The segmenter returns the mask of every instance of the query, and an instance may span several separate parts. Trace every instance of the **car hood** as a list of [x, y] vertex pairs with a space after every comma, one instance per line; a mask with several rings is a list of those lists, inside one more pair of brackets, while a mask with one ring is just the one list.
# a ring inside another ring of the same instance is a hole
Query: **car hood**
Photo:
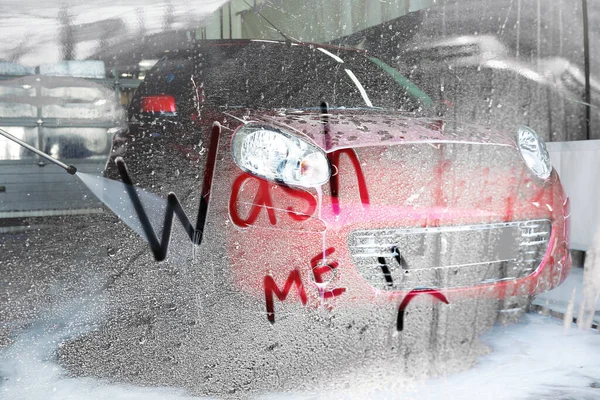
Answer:
[[294, 110], [263, 112], [255, 111], [233, 112], [223, 112], [228, 116], [245, 123], [255, 122], [273, 126], [305, 137], [327, 152], [348, 148], [408, 143], [460, 143], [485, 144], [515, 147], [514, 133], [475, 125], [458, 124], [453, 121], [418, 117], [406, 113], [371, 111], [360, 110], [360, 112], [331, 110], [326, 116], [314, 111]]

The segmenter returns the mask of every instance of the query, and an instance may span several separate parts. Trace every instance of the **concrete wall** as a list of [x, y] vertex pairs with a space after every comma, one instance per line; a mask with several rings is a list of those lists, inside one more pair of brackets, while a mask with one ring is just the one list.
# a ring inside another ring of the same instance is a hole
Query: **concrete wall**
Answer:
[[571, 237], [570, 247], [573, 249], [587, 251], [592, 244], [594, 235], [600, 223], [600, 168], [600, 140], [557, 142], [547, 143], [553, 166], [559, 174], [565, 190], [570, 199], [571, 221]]

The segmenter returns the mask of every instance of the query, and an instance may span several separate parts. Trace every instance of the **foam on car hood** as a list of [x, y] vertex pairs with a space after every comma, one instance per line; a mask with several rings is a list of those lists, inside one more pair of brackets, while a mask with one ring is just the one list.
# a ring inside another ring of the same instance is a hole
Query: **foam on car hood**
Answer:
[[375, 111], [371, 112], [332, 111], [324, 116], [318, 112], [296, 111], [289, 111], [275, 112], [261, 112], [253, 111], [244, 115], [244, 120], [269, 124], [291, 132], [306, 136], [313, 142], [327, 152], [339, 149], [392, 144], [425, 142], [438, 143], [467, 143], [509, 146], [515, 147], [514, 133], [480, 126], [460, 124], [453, 121], [414, 117], [406, 114]]

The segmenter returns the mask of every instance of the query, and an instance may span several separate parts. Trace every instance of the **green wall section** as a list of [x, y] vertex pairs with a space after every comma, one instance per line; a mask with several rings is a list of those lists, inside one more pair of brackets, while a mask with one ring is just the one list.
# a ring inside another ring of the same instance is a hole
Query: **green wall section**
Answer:
[[214, 13], [204, 27], [207, 39], [247, 38], [279, 40], [284, 39], [259, 13], [285, 34], [301, 41], [314, 42], [328, 42], [392, 20], [413, 11], [429, 7], [433, 4], [434, 0], [403, 0], [384, 2], [377, 0], [302, 0], [256, 1], [256, 10], [248, 6], [254, 4], [254, 0], [233, 0]]

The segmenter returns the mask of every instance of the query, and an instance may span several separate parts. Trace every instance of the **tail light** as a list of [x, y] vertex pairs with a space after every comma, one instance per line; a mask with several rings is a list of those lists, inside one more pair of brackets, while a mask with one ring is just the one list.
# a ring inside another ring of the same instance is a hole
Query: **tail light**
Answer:
[[176, 114], [176, 105], [174, 96], [168, 95], [158, 95], [156, 96], [142, 97], [141, 106], [141, 111], [149, 113]]

